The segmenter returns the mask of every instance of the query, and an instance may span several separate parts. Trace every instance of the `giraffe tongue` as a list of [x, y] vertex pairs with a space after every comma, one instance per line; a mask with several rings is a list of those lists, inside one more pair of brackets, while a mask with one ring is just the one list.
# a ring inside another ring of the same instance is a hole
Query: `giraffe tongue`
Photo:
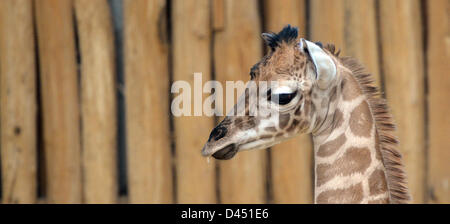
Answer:
[[215, 159], [223, 160], [227, 160], [230, 159], [235, 156], [235, 155], [238, 151], [238, 149], [236, 146], [236, 144], [230, 144], [216, 152], [212, 155]]

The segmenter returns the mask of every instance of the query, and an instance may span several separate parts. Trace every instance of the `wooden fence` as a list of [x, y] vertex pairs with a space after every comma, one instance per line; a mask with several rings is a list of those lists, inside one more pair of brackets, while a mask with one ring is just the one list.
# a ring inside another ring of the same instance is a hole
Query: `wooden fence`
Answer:
[[200, 151], [217, 119], [213, 117], [174, 117], [170, 115], [170, 84], [176, 80], [185, 80], [193, 84], [193, 72], [203, 72], [203, 80], [249, 80], [249, 68], [260, 59], [265, 51], [260, 35], [264, 31], [277, 31], [287, 24], [298, 26], [302, 36], [312, 40], [335, 43], [342, 50], [342, 54], [357, 57], [376, 75], [376, 81], [384, 91], [396, 120], [410, 187], [415, 203], [450, 203], [450, 75], [450, 47], [449, 0], [387, 0], [122, 0], [0, 0], [0, 32], [1, 198], [3, 203], [311, 203], [313, 199], [313, 162], [310, 136], [299, 137], [266, 150], [247, 152], [230, 161], [207, 161], [200, 156]]

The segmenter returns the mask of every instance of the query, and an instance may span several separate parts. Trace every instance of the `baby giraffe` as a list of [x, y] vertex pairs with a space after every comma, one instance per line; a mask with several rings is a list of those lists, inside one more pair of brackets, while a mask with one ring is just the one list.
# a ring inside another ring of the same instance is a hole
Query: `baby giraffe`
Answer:
[[[288, 25], [278, 33], [265, 33], [261, 35], [271, 50], [250, 71], [251, 81], [255, 82], [258, 94], [253, 94], [247, 89], [233, 109], [218, 126], [213, 129], [207, 142], [202, 150], [202, 156], [212, 156], [217, 159], [231, 159], [238, 151], [266, 148], [298, 135], [311, 133], [313, 137], [315, 165], [315, 184], [314, 197], [315, 203], [407, 203], [410, 199], [400, 153], [396, 149], [398, 143], [393, 134], [395, 127], [385, 101], [379, 95], [379, 91], [373, 85], [371, 77], [355, 59], [340, 56], [333, 45], [323, 46], [319, 43], [314, 43], [298, 37], [298, 29]], [[256, 107], [258, 112], [252, 113]]]

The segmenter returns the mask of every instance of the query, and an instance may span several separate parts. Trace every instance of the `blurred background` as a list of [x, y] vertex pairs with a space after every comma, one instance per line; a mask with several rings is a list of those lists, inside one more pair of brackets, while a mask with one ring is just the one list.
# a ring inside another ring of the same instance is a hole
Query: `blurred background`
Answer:
[[388, 101], [397, 124], [400, 146], [414, 203], [450, 203], [450, 79], [449, 75], [450, 51], [450, 0], [165, 0], [0, 0], [0, 107], [1, 185], [0, 198], [2, 203], [313, 203], [313, 161], [310, 135], [296, 138], [267, 150], [243, 152], [231, 161], [208, 161], [199, 154], [219, 117], [173, 117], [170, 112], [170, 84], [177, 79], [193, 83], [193, 72], [203, 72], [203, 80], [249, 80], [249, 70], [267, 51], [260, 36], [262, 32], [272, 31], [277, 32], [286, 24], [298, 25], [302, 38], [335, 44], [344, 55], [357, 57], [373, 74]]

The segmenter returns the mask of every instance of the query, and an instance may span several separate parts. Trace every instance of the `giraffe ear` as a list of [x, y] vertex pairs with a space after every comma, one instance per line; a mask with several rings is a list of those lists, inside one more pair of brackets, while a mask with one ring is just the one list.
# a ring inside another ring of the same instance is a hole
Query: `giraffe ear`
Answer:
[[312, 42], [302, 39], [301, 38], [300, 45], [300, 49], [305, 53], [309, 54], [314, 64], [316, 72], [316, 78], [318, 85], [320, 89], [324, 89], [328, 88], [330, 84], [336, 77], [336, 66], [334, 62], [330, 56], [320, 47]]

